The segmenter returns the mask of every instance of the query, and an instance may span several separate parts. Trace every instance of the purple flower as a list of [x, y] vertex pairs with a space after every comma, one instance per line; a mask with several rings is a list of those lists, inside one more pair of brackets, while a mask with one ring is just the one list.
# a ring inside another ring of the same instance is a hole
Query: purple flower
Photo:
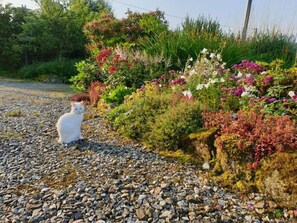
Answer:
[[267, 98], [264, 100], [268, 103], [272, 103], [278, 100], [275, 98]]
[[219, 101], [226, 102], [226, 97], [223, 97], [219, 99], [221, 100]]
[[255, 79], [253, 75], [250, 75], [246, 77], [245, 82], [249, 85], [253, 85], [255, 81]]
[[239, 86], [238, 86], [235, 92], [236, 97], [237, 96], [241, 96], [242, 92], [243, 94], [244, 88], [245, 87]]
[[232, 69], [240, 71], [244, 73], [251, 73], [255, 74], [256, 73], [260, 73], [264, 70], [263, 67], [258, 64], [257, 63], [246, 60], [241, 60], [243, 61], [239, 64], [236, 64], [232, 66]]
[[264, 78], [263, 79], [264, 84], [268, 84], [272, 83], [274, 79], [272, 75], [269, 75]]
[[174, 70], [170, 70], [169, 73], [171, 75], [175, 74], [175, 71]]
[[171, 84], [175, 85], [179, 85], [177, 84], [181, 85], [186, 84], [186, 80], [183, 78], [179, 78], [175, 80], [173, 80], [172, 79]]

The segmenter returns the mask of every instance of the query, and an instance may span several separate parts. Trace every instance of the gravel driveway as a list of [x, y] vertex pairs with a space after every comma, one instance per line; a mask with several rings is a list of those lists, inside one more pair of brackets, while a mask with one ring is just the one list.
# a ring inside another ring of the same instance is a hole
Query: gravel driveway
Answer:
[[70, 110], [69, 97], [72, 93], [68, 86], [14, 81], [0, 79], [0, 222], [66, 222], [75, 223], [84, 222], [217, 222], [289, 222], [290, 215], [278, 220], [267, 217], [263, 208], [264, 198], [257, 194], [252, 194], [248, 197], [241, 197], [216, 185], [205, 178], [206, 173], [193, 166], [184, 166], [153, 153], [145, 150], [139, 145], [128, 143], [119, 142], [116, 138], [108, 137], [109, 131], [100, 118], [89, 119], [83, 122], [83, 136], [87, 139], [67, 146], [62, 146], [57, 143], [57, 135], [55, 124], [59, 116]]

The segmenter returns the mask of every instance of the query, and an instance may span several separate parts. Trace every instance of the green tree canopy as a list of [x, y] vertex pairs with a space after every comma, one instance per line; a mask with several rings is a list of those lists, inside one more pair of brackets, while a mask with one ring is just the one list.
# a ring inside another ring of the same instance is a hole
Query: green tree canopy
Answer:
[[84, 24], [99, 15], [102, 10], [110, 10], [109, 5], [103, 0], [89, 1], [91, 0], [36, 0], [40, 8], [40, 9], [34, 11], [31, 15], [26, 17], [26, 20], [23, 26], [23, 31], [19, 36], [20, 39], [26, 40], [24, 44], [31, 60], [38, 61], [44, 61], [53, 59], [72, 58], [79, 58], [84, 57], [85, 53], [84, 49], [86, 41], [82, 28]]
[[18, 36], [22, 31], [22, 26], [25, 21], [26, 16], [31, 13], [30, 10], [24, 7], [14, 7], [10, 4], [5, 5], [0, 5], [0, 28], [1, 26], [0, 33], [0, 68], [4, 69], [8, 69], [18, 67], [21, 63], [22, 52], [22, 48], [19, 41]]

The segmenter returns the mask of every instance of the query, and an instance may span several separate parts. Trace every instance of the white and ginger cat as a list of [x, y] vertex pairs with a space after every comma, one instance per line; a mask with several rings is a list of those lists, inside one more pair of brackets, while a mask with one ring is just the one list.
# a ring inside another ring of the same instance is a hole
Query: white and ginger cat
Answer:
[[84, 106], [83, 102], [71, 102], [71, 112], [63, 115], [58, 119], [58, 121], [56, 125], [59, 137], [58, 142], [63, 144], [64, 143], [66, 144], [83, 138], [81, 135], [81, 126], [83, 118]]

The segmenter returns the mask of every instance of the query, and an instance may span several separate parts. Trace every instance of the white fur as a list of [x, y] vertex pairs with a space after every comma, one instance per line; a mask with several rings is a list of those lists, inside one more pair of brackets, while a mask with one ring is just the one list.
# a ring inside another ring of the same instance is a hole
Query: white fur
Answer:
[[83, 102], [72, 102], [71, 105], [71, 112], [63, 115], [59, 118], [57, 123], [56, 125], [59, 136], [59, 138], [58, 142], [61, 143], [69, 143], [83, 138], [81, 135], [81, 125], [83, 118], [84, 107]]

